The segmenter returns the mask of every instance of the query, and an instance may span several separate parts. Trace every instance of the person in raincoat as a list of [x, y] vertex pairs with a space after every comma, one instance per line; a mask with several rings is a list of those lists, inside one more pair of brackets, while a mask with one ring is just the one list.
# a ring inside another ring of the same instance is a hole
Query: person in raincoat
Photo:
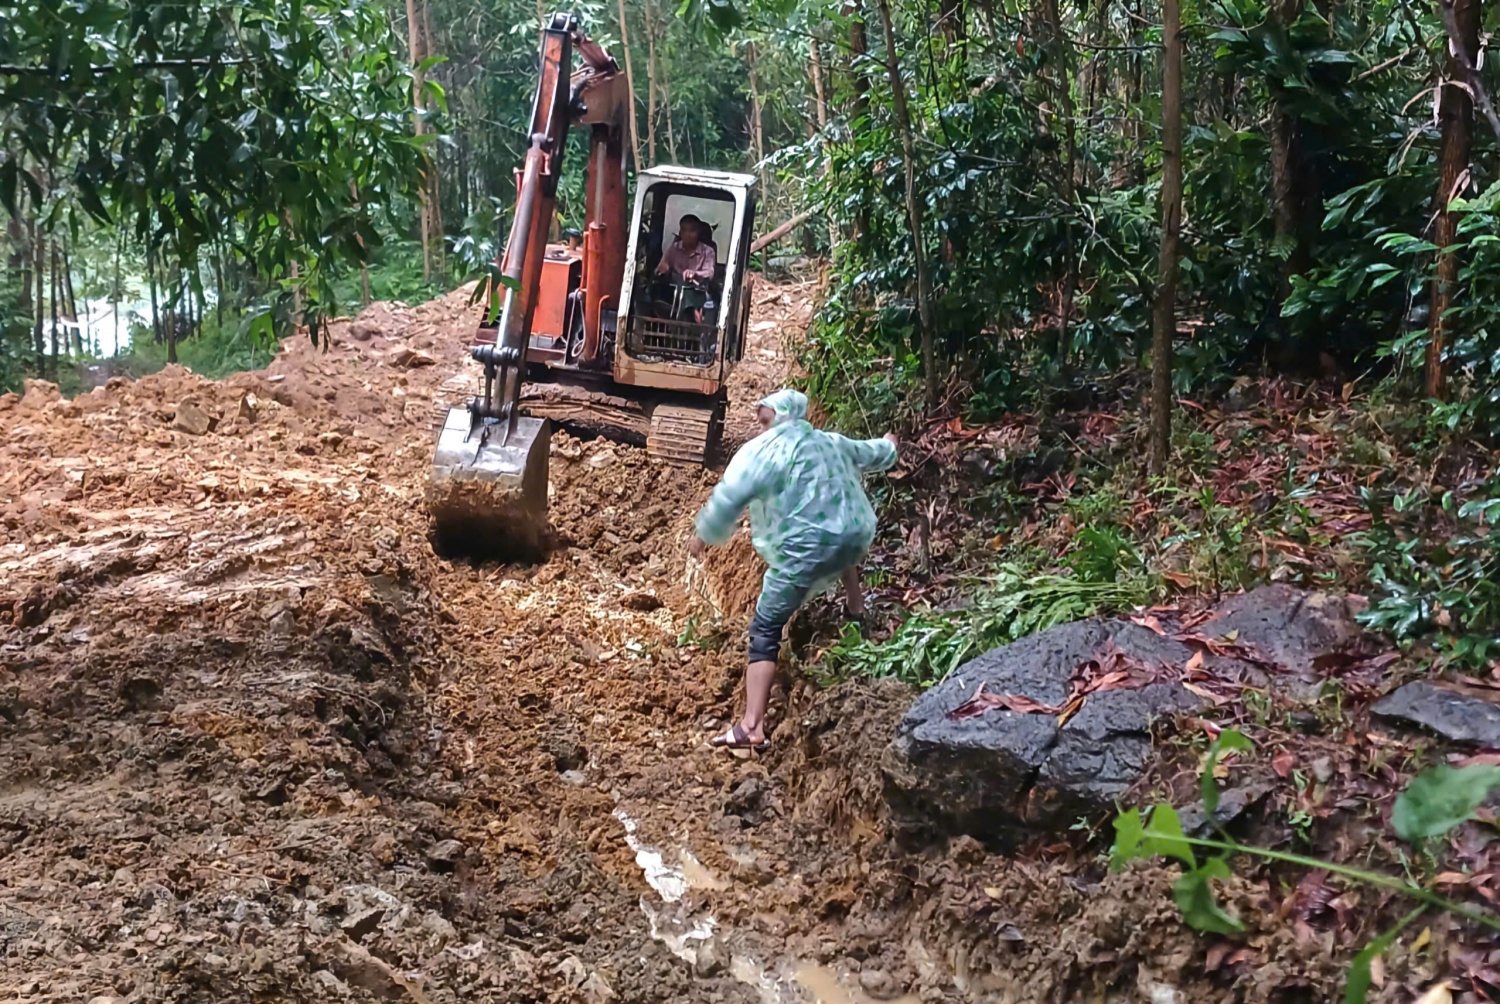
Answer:
[[875, 535], [876, 516], [861, 483], [862, 473], [889, 470], [897, 460], [897, 436], [858, 441], [816, 429], [806, 419], [808, 400], [800, 391], [783, 389], [757, 403], [757, 417], [763, 432], [738, 450], [696, 521], [696, 535], [689, 550], [700, 558], [706, 546], [724, 545], [732, 537], [741, 513], [749, 507], [752, 544], [767, 566], [749, 635], [745, 714], [740, 722], [711, 742], [715, 747], [763, 752], [768, 746], [763, 723], [785, 625], [806, 600], [844, 579], [849, 615], [861, 618], [865, 610], [859, 570]]

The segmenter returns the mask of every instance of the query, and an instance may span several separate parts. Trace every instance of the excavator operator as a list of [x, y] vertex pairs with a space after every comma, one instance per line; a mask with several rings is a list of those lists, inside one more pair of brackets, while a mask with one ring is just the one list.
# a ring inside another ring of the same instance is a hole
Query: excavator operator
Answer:
[[696, 323], [704, 323], [704, 310], [710, 295], [708, 285], [715, 277], [716, 255], [714, 248], [701, 240], [704, 224], [696, 215], [686, 214], [679, 221], [677, 238], [662, 256], [656, 270], [658, 275], [670, 275], [682, 284], [682, 295], [679, 308], [682, 316], [691, 316]]

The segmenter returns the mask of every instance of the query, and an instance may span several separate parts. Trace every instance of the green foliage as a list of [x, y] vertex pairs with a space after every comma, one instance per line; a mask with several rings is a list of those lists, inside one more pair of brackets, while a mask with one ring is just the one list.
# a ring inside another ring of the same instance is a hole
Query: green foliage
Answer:
[[1392, 815], [1392, 826], [1398, 836], [1411, 843], [1443, 835], [1472, 818], [1493, 788], [1500, 785], [1500, 767], [1475, 765], [1458, 768], [1443, 766], [1435, 767], [1416, 778], [1397, 798]]
[[1384, 499], [1367, 490], [1362, 497], [1373, 524], [1360, 540], [1371, 566], [1369, 576], [1376, 589], [1370, 607], [1360, 615], [1362, 622], [1405, 643], [1431, 637], [1444, 658], [1462, 664], [1481, 667], [1500, 650], [1500, 536], [1492, 527], [1500, 513], [1500, 475], [1496, 475], [1465, 500], [1450, 490], [1436, 500], [1416, 491]]
[[[178, 363], [207, 378], [220, 379], [234, 373], [262, 369], [274, 359], [275, 345], [253, 332], [250, 318], [227, 319], [221, 326], [210, 310], [203, 328], [196, 336], [177, 344]], [[154, 342], [149, 328], [134, 325], [129, 350], [108, 362], [115, 372], [138, 376], [159, 371], [167, 365], [167, 353], [165, 345]]]
[[414, 192], [425, 162], [421, 141], [413, 135], [410, 113], [411, 80], [382, 5], [371, 0], [285, 4], [258, 2], [226, 7], [91, 0], [61, 7], [0, 2], [0, 125], [9, 154], [0, 164], [0, 199], [13, 214], [25, 203], [50, 224], [61, 216], [77, 228], [80, 211], [145, 245], [150, 259], [185, 279], [163, 285], [168, 309], [189, 295], [203, 301], [203, 267], [226, 249], [272, 285], [266, 307], [281, 331], [293, 324], [294, 293], [301, 293], [304, 318], [314, 326], [335, 307], [334, 284], [341, 272], [380, 243], [370, 206]]
[[[1189, 836], [1183, 830], [1178, 813], [1169, 804], [1159, 804], [1144, 813], [1139, 809], [1126, 810], [1114, 821], [1115, 837], [1110, 856], [1111, 867], [1117, 871], [1133, 860], [1169, 859], [1181, 865], [1184, 871], [1174, 886], [1174, 898], [1186, 925], [1201, 932], [1232, 936], [1245, 930], [1244, 922], [1222, 909], [1210, 883], [1230, 879], [1229, 859], [1238, 854], [1323, 870], [1355, 882], [1397, 892], [1418, 901], [1418, 907], [1366, 946], [1352, 960], [1344, 999], [1347, 1004], [1364, 1004], [1371, 984], [1373, 960], [1388, 950], [1403, 929], [1428, 909], [1446, 910], [1500, 932], [1500, 918], [1476, 912], [1411, 881], [1303, 856], [1242, 843], [1224, 833], [1214, 840]], [[1442, 835], [1471, 820], [1491, 790], [1500, 784], [1500, 767], [1451, 768], [1439, 765], [1415, 777], [1398, 797], [1391, 822], [1398, 835], [1411, 843]], [[1235, 729], [1223, 730], [1205, 758], [1201, 779], [1204, 807], [1211, 818], [1220, 798], [1214, 771], [1223, 755], [1231, 750], [1248, 752], [1254, 749], [1249, 739]], [[1217, 853], [1200, 864], [1195, 848]]]
[[970, 657], [1049, 627], [1099, 614], [1133, 608], [1149, 601], [1155, 586], [1145, 578], [1091, 582], [1079, 577], [1029, 573], [1013, 565], [1003, 565], [979, 584], [968, 605], [959, 609], [915, 614], [906, 618], [887, 642], [877, 643], [862, 638], [856, 628], [848, 629], [824, 657], [824, 670], [834, 678], [891, 676], [921, 687], [934, 686]]

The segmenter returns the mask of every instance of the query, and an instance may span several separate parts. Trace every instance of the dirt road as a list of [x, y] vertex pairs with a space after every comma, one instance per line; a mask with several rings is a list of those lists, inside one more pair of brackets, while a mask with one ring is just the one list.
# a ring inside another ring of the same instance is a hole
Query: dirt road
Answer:
[[[420, 501], [438, 413], [464, 387], [458, 369], [470, 324], [463, 291], [418, 309], [382, 304], [335, 328], [331, 350], [289, 343], [267, 370], [212, 383], [179, 369], [64, 400], [47, 384], [0, 400], [0, 881], [0, 998], [24, 1001], [675, 1001], [855, 1004], [876, 1000], [1083, 1000], [1118, 984], [1120, 1000], [1163, 999], [1152, 987], [1191, 983], [1195, 944], [1174, 918], [1167, 872], [1143, 870], [1083, 889], [1066, 872], [995, 860], [967, 842], [919, 857], [883, 840], [878, 756], [910, 694], [898, 686], [850, 685], [821, 696], [798, 684], [774, 706], [777, 752], [753, 765], [713, 755], [704, 742], [732, 707], [742, 661], [735, 625], [755, 596], [756, 572], [744, 541], [690, 575], [684, 551], [692, 517], [714, 475], [665, 466], [628, 447], [557, 437], [550, 508], [564, 547], [540, 568], [469, 567], [434, 557]], [[748, 434], [751, 403], [783, 378], [782, 340], [806, 329], [811, 289], [762, 284], [755, 296], [751, 346], [735, 380], [732, 434]]]

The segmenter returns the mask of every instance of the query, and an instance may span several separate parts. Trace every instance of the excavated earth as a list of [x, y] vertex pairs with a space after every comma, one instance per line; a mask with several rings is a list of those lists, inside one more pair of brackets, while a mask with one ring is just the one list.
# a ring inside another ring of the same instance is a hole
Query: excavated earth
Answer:
[[[715, 475], [664, 465], [627, 446], [555, 436], [550, 479], [556, 550], [539, 566], [472, 565], [435, 556], [422, 500], [438, 418], [475, 377], [461, 365], [470, 326], [465, 290], [418, 308], [380, 303], [334, 327], [330, 349], [290, 341], [267, 369], [212, 383], [177, 367], [132, 383], [119, 379], [68, 401], [40, 382], [0, 400], [0, 998], [21, 1001], [780, 1002], [1326, 1000], [1341, 984], [1339, 953], [1295, 941], [1255, 888], [1231, 886], [1231, 896], [1260, 902], [1264, 926], [1248, 936], [1262, 964], [1214, 974], [1171, 906], [1171, 871], [1144, 867], [1087, 883], [1041, 858], [1004, 860], [963, 839], [917, 855], [888, 841], [878, 761], [913, 693], [897, 684], [847, 684], [824, 693], [798, 680], [776, 695], [776, 751], [753, 764], [712, 753], [705, 740], [732, 710], [741, 664], [739, 633], [759, 576], [744, 540], [697, 568], [685, 556], [692, 516]], [[734, 379], [730, 439], [749, 435], [753, 401], [778, 385], [786, 370], [783, 345], [806, 331], [812, 287], [760, 284], [755, 295], [751, 346]]]

